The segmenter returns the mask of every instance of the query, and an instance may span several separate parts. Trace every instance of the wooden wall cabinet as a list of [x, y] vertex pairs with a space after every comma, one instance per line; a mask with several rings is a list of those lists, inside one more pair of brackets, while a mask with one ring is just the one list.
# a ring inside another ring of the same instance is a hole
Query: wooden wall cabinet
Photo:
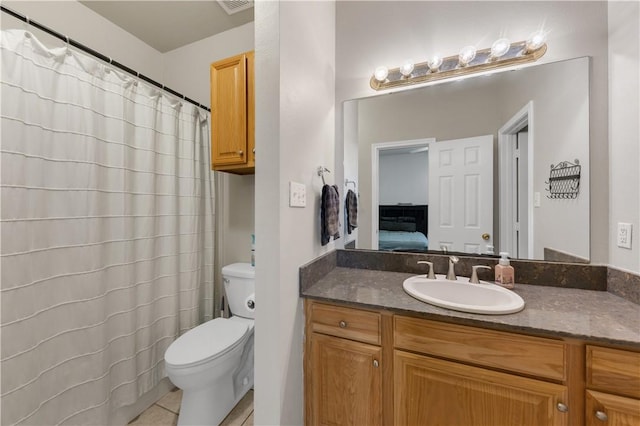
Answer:
[[210, 68], [211, 88], [211, 162], [213, 170], [239, 174], [253, 174], [255, 170], [255, 121], [254, 78], [254, 52], [248, 52], [212, 63]]
[[588, 345], [586, 349], [586, 387], [586, 425], [591, 426], [635, 426], [640, 425], [640, 353], [622, 350]]

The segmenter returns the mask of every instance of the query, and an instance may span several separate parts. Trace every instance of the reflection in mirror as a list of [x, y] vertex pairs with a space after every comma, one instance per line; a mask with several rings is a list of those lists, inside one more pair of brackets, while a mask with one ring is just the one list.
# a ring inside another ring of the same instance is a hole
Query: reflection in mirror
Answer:
[[[505, 250], [514, 258], [572, 262], [589, 262], [589, 58], [580, 58], [477, 77], [345, 102], [344, 107], [344, 176], [358, 187], [358, 227], [346, 236], [345, 247], [401, 251], [442, 251], [492, 255]], [[550, 167], [565, 161], [573, 163], [578, 159], [581, 167], [577, 198], [570, 199], [549, 198]]]

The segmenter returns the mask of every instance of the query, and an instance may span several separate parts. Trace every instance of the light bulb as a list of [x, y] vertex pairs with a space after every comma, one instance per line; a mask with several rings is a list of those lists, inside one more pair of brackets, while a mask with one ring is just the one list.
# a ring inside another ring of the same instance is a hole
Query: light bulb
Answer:
[[491, 58], [497, 58], [501, 57], [506, 54], [509, 50], [511, 45], [510, 41], [506, 38], [500, 38], [493, 43], [491, 47]]
[[384, 66], [380, 66], [376, 68], [374, 72], [374, 76], [376, 80], [381, 82], [385, 81], [388, 75], [388, 68]]
[[414, 69], [414, 65], [413, 61], [410, 59], [404, 62], [400, 68], [400, 70], [401, 74], [405, 77], [409, 77], [413, 71]]
[[546, 40], [546, 33], [541, 30], [536, 32], [532, 33], [526, 41], [526, 50], [529, 52], [535, 51], [544, 45]]
[[442, 64], [443, 63], [443, 59], [439, 56], [437, 55], [433, 55], [427, 62], [427, 64], [431, 72], [437, 72], [439, 68]]
[[473, 46], [467, 46], [463, 48], [462, 48], [459, 54], [459, 63], [462, 67], [467, 65], [475, 58], [476, 54], [476, 48]]

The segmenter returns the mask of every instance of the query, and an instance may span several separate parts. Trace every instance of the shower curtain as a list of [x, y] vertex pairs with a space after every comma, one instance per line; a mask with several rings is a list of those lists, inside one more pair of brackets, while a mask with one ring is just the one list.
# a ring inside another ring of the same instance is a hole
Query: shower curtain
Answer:
[[2, 31], [0, 184], [1, 268], [1, 368], [2, 424], [52, 425], [57, 424], [108, 425], [117, 409], [131, 404], [165, 377], [163, 358], [166, 348], [180, 334], [213, 316], [214, 200], [212, 174], [209, 167], [208, 113], [77, 51], [65, 47], [49, 49], [24, 29]]

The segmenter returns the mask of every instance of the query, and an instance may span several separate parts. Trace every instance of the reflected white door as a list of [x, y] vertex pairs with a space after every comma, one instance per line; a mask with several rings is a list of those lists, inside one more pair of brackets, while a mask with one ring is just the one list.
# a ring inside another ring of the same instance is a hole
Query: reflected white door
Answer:
[[457, 251], [473, 253], [486, 253], [489, 246], [493, 246], [493, 134], [476, 137], [454, 140], [432, 142], [429, 146], [429, 250], [439, 250], [443, 247], [450, 251]]

